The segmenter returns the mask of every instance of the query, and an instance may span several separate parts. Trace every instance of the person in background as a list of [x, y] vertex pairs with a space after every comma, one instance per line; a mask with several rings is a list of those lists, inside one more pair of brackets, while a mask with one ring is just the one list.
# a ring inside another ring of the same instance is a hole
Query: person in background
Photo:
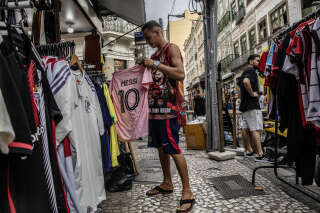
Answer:
[[[195, 203], [195, 199], [191, 190], [186, 159], [182, 153], [178, 145], [179, 141], [179, 128], [176, 111], [172, 110], [171, 106], [177, 106], [177, 81], [183, 81], [185, 77], [184, 68], [181, 54], [178, 46], [174, 44], [169, 44], [163, 37], [160, 24], [155, 21], [149, 21], [142, 27], [142, 31], [147, 43], [153, 48], [158, 49], [151, 59], [144, 59], [144, 65], [152, 69], [153, 78], [155, 83], [150, 86], [149, 93], [149, 107], [150, 111], [149, 118], [149, 131], [151, 138], [152, 144], [149, 145], [157, 148], [163, 173], [163, 182], [158, 186], [148, 191], [146, 196], [153, 196], [161, 194], [168, 194], [173, 193], [174, 188], [170, 171], [170, 156], [173, 158], [179, 173], [182, 183], [183, 189], [179, 207], [177, 208], [176, 212], [189, 212]], [[159, 75], [161, 79], [154, 79]]]
[[266, 96], [261, 92], [259, 92], [259, 103], [261, 110], [262, 110], [266, 109], [267, 105], [266, 100]]
[[248, 66], [243, 72], [238, 82], [241, 92], [241, 101], [239, 110], [242, 112], [241, 126], [243, 139], [244, 140], [245, 148], [248, 153], [245, 155], [249, 156], [254, 156], [254, 148], [257, 155], [255, 160], [261, 162], [269, 162], [269, 159], [264, 155], [261, 144], [261, 135], [263, 128], [263, 118], [259, 102], [259, 88], [258, 77], [257, 73], [260, 56], [255, 54], [248, 57]]

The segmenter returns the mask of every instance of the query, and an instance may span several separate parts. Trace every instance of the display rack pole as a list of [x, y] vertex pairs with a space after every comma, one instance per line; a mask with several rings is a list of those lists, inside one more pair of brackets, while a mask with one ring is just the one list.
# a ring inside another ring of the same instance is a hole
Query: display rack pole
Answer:
[[130, 152], [131, 154], [131, 155], [135, 169], [137, 174], [139, 174], [139, 169], [138, 164], [137, 164], [135, 155], [133, 147], [131, 143], [132, 142], [125, 142], [121, 141], [125, 144], [125, 150], [126, 152]]

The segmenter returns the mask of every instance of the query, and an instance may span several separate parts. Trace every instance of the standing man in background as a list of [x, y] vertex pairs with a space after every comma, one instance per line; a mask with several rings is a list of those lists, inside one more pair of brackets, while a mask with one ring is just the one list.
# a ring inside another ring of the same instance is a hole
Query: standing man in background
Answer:
[[256, 54], [248, 56], [248, 63], [249, 65], [243, 72], [238, 83], [240, 87], [241, 93], [241, 101], [239, 110], [242, 112], [242, 118], [240, 124], [242, 130], [242, 134], [244, 141], [245, 147], [247, 152], [246, 156], [254, 156], [254, 148], [257, 154], [256, 161], [263, 162], [269, 162], [268, 158], [265, 157], [262, 149], [261, 142], [261, 135], [263, 128], [263, 119], [261, 110], [259, 102], [259, 87], [257, 71], [260, 58], [260, 56]]
[[178, 95], [179, 89], [177, 86], [178, 81], [183, 81], [185, 77], [184, 68], [181, 54], [178, 46], [168, 43], [163, 37], [160, 24], [155, 21], [149, 21], [142, 27], [142, 31], [147, 43], [153, 48], [158, 49], [151, 59], [144, 59], [144, 65], [152, 69], [152, 74], [154, 82], [150, 87], [149, 94], [149, 106], [150, 110], [149, 119], [149, 131], [152, 141], [149, 145], [158, 148], [159, 156], [163, 172], [163, 182], [158, 186], [148, 191], [146, 196], [154, 196], [160, 194], [168, 194], [173, 193], [173, 186], [170, 168], [170, 156], [173, 158], [179, 173], [182, 183], [183, 189], [179, 207], [177, 208], [176, 212], [190, 212], [195, 202], [194, 196], [191, 190], [186, 160], [178, 145], [179, 141], [179, 128], [178, 119], [179, 115], [178, 104]]

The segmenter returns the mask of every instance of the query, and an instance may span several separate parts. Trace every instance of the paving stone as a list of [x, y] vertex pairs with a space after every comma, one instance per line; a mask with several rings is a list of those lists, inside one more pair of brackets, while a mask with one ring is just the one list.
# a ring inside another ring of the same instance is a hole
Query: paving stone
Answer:
[[[261, 213], [268, 212], [279, 212], [283, 213], [298, 212], [302, 212], [315, 213], [320, 211], [313, 209], [285, 193], [283, 188], [279, 187], [279, 184], [273, 182], [258, 173], [256, 179], [256, 184], [263, 187], [266, 194], [265, 196], [260, 196], [225, 200], [222, 195], [209, 184], [206, 178], [213, 177], [227, 176], [234, 175], [240, 175], [251, 182], [252, 169], [247, 165], [250, 160], [246, 159], [244, 164], [242, 156], [233, 160], [218, 162], [208, 159], [207, 155], [204, 151], [186, 150], [183, 140], [179, 143], [188, 163], [191, 186], [197, 201], [193, 213], [230, 212], [240, 213], [257, 212]], [[145, 192], [156, 185], [149, 184], [134, 183], [132, 190], [127, 192], [115, 193], [107, 193], [107, 200], [102, 203], [103, 212], [109, 213], [116, 212], [131, 213], [141, 212], [145, 213], [164, 212], [164, 213], [175, 212], [177, 206], [178, 206], [182, 190], [181, 180], [177, 173], [172, 179], [175, 189], [174, 194], [163, 196], [159, 195], [154, 197], [146, 197]], [[158, 159], [156, 149], [137, 149], [138, 146], [147, 145], [146, 141], [132, 142], [138, 163], [142, 159]]]

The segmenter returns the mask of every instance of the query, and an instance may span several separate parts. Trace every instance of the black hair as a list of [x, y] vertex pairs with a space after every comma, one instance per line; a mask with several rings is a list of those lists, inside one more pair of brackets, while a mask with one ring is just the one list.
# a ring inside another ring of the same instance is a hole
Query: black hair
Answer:
[[256, 54], [253, 54], [248, 57], [248, 61], [247, 61], [250, 65], [250, 61], [251, 61], [258, 57], [260, 58], [260, 55]]
[[142, 30], [142, 32], [147, 29], [150, 30], [152, 30], [156, 27], [160, 27], [161, 29], [161, 25], [157, 22], [158, 21], [152, 20], [150, 21], [149, 21], [143, 25], [141, 32]]

